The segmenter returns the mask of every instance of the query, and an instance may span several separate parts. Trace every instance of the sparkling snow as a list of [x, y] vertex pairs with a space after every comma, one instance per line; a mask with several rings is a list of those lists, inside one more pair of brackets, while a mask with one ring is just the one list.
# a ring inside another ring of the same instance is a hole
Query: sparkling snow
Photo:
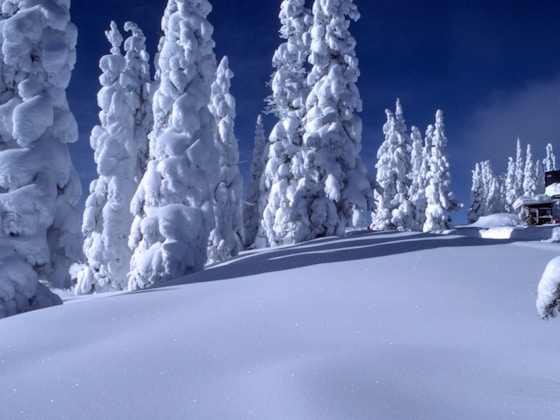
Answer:
[[67, 301], [64, 305], [0, 320], [0, 403], [3, 418], [31, 418], [356, 419], [474, 419], [556, 419], [560, 410], [559, 324], [540, 320], [535, 307], [537, 285], [547, 263], [560, 252], [559, 244], [487, 240], [450, 233], [446, 236], [414, 233], [354, 233], [341, 240], [326, 238], [295, 246], [247, 252], [237, 258], [160, 287], [127, 294], [100, 295]]

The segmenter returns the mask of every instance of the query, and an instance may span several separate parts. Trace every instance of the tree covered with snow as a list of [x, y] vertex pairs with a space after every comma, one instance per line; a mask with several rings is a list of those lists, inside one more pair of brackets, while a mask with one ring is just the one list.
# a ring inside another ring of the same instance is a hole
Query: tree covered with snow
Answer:
[[523, 195], [530, 197], [536, 195], [537, 191], [537, 184], [535, 167], [535, 163], [532, 156], [531, 146], [529, 143], [526, 150], [524, 170], [523, 177]]
[[541, 278], [538, 285], [538, 295], [536, 304], [538, 313], [541, 318], [546, 319], [550, 317], [556, 317], [560, 312], [560, 257], [555, 257], [547, 265]]
[[462, 206], [455, 198], [454, 194], [451, 189], [451, 179], [449, 159], [446, 150], [447, 144], [447, 140], [444, 129], [443, 111], [439, 110], [436, 113], [436, 121], [433, 129], [429, 129], [430, 135], [425, 137], [431, 137], [432, 144], [429, 156], [429, 169], [427, 175], [428, 182], [426, 188], [427, 207], [426, 210], [426, 220], [423, 227], [425, 232], [446, 230], [450, 228], [450, 223], [451, 219], [449, 213], [458, 209]]
[[504, 208], [506, 212], [510, 213], [514, 212], [513, 204], [518, 198], [516, 191], [516, 161], [511, 157], [509, 157], [506, 172], [503, 178], [502, 189], [502, 199], [504, 204]]
[[264, 169], [267, 144], [263, 122], [262, 115], [258, 115], [255, 130], [253, 153], [248, 182], [247, 182], [243, 214], [245, 233], [245, 246], [249, 247], [253, 245], [257, 236], [261, 214], [260, 209], [266, 205], [266, 201], [261, 203], [262, 198], [260, 185]]
[[481, 217], [487, 214], [485, 206], [485, 194], [483, 180], [482, 175], [481, 166], [479, 162], [475, 163], [475, 168], [472, 172], [472, 181], [470, 197], [470, 205], [468, 210], [467, 219], [469, 223], [474, 223]]
[[122, 37], [115, 22], [111, 22], [111, 27], [106, 36], [112, 46], [110, 54], [101, 58], [100, 67], [103, 73], [100, 78], [102, 87], [98, 95], [99, 114], [100, 124], [93, 128], [90, 139], [99, 177], [90, 184], [90, 194], [86, 201], [82, 226], [84, 238], [83, 248], [85, 260], [77, 273], [76, 293], [100, 292], [126, 289], [131, 255], [128, 242], [132, 219], [130, 204], [145, 166], [147, 149], [147, 134], [152, 123], [150, 97], [150, 66], [143, 33], [137, 25], [131, 22], [125, 23], [125, 30], [132, 32], [125, 44], [126, 56], [121, 54]]
[[239, 170], [239, 158], [238, 143], [234, 131], [234, 123], [236, 115], [235, 100], [230, 93], [231, 79], [234, 75], [229, 66], [228, 58], [224, 57], [218, 66], [216, 79], [212, 86], [210, 109], [216, 121], [215, 144], [218, 153], [219, 165], [218, 182], [214, 187], [213, 196], [216, 227], [210, 233], [208, 249], [208, 263], [221, 261], [238, 254], [243, 247], [244, 231], [242, 213], [242, 198], [243, 182]]
[[360, 156], [362, 128], [361, 119], [354, 113], [361, 110], [362, 104], [356, 83], [359, 75], [358, 62], [355, 51], [356, 42], [349, 32], [350, 20], [357, 20], [360, 16], [356, 6], [351, 0], [315, 0], [313, 7], [313, 24], [311, 32], [311, 52], [309, 60], [313, 66], [307, 80], [311, 90], [306, 102], [305, 126], [302, 151], [306, 176], [298, 185], [293, 204], [293, 220], [299, 225], [294, 240], [298, 242], [329, 235], [343, 235], [350, 219], [355, 224], [363, 224], [363, 212], [373, 209], [372, 184]]
[[485, 205], [485, 215], [496, 214], [504, 211], [504, 206], [501, 193], [501, 184], [498, 176], [494, 172], [490, 161], [485, 161], [481, 163], [481, 172], [483, 185]]
[[77, 29], [70, 19], [70, 0], [38, 0], [34, 1], [0, 1], [0, 197], [0, 318], [33, 309], [61, 303], [60, 298], [49, 291], [46, 285], [59, 288], [70, 286], [69, 266], [81, 256], [80, 244], [79, 217], [75, 208], [81, 194], [81, 186], [69, 157], [67, 144], [78, 140], [77, 122], [68, 107], [66, 91], [76, 59]]
[[376, 180], [378, 187], [375, 192], [376, 206], [376, 212], [372, 220], [371, 228], [377, 230], [415, 230], [415, 219], [414, 208], [409, 198], [411, 183], [411, 169], [410, 140], [403, 115], [401, 103], [397, 100], [395, 115], [390, 110], [386, 110], [387, 120], [383, 128], [385, 140], [378, 150], [377, 155], [378, 160], [376, 164], [377, 172]]
[[214, 142], [215, 122], [208, 106], [210, 101], [211, 87], [216, 75], [216, 61], [214, 53], [213, 28], [207, 18], [213, 7], [207, 0], [169, 0], [162, 21], [163, 36], [159, 44], [158, 59], [159, 84], [153, 97], [154, 128], [150, 134], [150, 152], [146, 171], [133, 198], [131, 208], [135, 216], [128, 245], [133, 249], [128, 289], [136, 289], [202, 269], [207, 259], [207, 249], [209, 236], [215, 225], [213, 193], [219, 171], [217, 153]]
[[305, 176], [302, 154], [303, 132], [302, 119], [306, 111], [305, 102], [309, 91], [306, 79], [307, 75], [306, 64], [309, 53], [311, 15], [309, 10], [304, 7], [305, 0], [283, 0], [279, 17], [282, 24], [280, 34], [285, 41], [277, 49], [273, 57], [273, 65], [275, 69], [270, 82], [272, 93], [267, 99], [269, 111], [275, 114], [277, 121], [269, 137], [268, 153], [262, 183], [262, 193], [266, 198], [266, 205], [262, 213], [259, 237], [267, 240], [259, 240], [258, 246], [294, 243], [299, 224], [293, 218], [293, 203], [298, 184]]
[[552, 144], [548, 143], [546, 147], [546, 156], [543, 161], [543, 168], [545, 172], [553, 171], [557, 170], [557, 165], [556, 158], [554, 153]]
[[414, 230], [421, 230], [425, 219], [426, 199], [425, 193], [426, 177], [426, 173], [423, 172], [424, 158], [424, 147], [422, 135], [418, 127], [414, 126], [411, 129], [411, 183], [409, 191], [409, 196], [414, 209]]
[[518, 137], [516, 144], [515, 172], [515, 194], [517, 198], [518, 198], [524, 195], [524, 172], [525, 162], [521, 145], [521, 141]]

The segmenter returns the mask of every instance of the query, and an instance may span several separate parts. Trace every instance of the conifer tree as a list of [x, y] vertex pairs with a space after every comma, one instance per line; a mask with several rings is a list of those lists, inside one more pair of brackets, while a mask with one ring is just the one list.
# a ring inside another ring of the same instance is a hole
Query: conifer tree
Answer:
[[518, 137], [516, 145], [516, 155], [515, 166], [516, 170], [515, 181], [515, 194], [517, 198], [518, 198], [524, 195], [524, 186], [523, 188], [524, 180], [524, 170], [525, 162], [524, 158], [520, 139]]
[[414, 126], [411, 129], [411, 183], [409, 192], [409, 196], [414, 209], [414, 226], [413, 230], [422, 230], [424, 218], [419, 219], [419, 214], [424, 215], [426, 206], [425, 189], [425, 174], [422, 173], [423, 153], [423, 142], [422, 135], [418, 127]]
[[470, 205], [468, 211], [467, 217], [469, 223], [473, 223], [477, 221], [480, 217], [486, 214], [485, 203], [485, 198], [484, 187], [482, 177], [482, 173], [480, 163], [476, 162], [475, 168], [472, 172], [472, 182], [470, 198]]
[[210, 109], [216, 121], [217, 129], [215, 135], [215, 143], [219, 158], [219, 167], [218, 182], [214, 189], [214, 209], [216, 226], [210, 235], [208, 250], [208, 263], [221, 261], [238, 254], [243, 246], [243, 236], [244, 238], [241, 202], [243, 183], [239, 170], [239, 158], [238, 143], [234, 133], [234, 122], [236, 114], [234, 97], [230, 93], [231, 80], [233, 73], [229, 67], [228, 58], [224, 56], [218, 67], [216, 80], [212, 86], [212, 97]]
[[508, 162], [506, 176], [505, 174], [503, 185], [503, 198], [505, 211], [509, 213], [514, 213], [513, 203], [517, 200], [516, 188], [515, 184], [516, 180], [516, 165], [515, 160], [511, 157], [509, 157]]
[[264, 129], [262, 115], [259, 115], [256, 123], [253, 152], [252, 161], [249, 176], [249, 180], [246, 189], [246, 197], [244, 205], [243, 213], [245, 232], [245, 246], [248, 248], [254, 245], [258, 231], [261, 212], [260, 209], [264, 208], [266, 204], [266, 196], [261, 195], [261, 189], [260, 185], [264, 170], [265, 161], [265, 157], [267, 153], [267, 142]]
[[557, 170], [557, 168], [556, 157], [555, 157], [552, 144], [548, 143], [546, 147], [546, 156], [544, 160], [543, 161], [543, 168], [545, 172], [548, 172]]
[[138, 289], [202, 269], [206, 261], [209, 235], [215, 226], [212, 192], [216, 185], [219, 171], [216, 147], [214, 143], [215, 121], [209, 110], [211, 87], [216, 75], [216, 61], [214, 53], [213, 28], [206, 18], [213, 8], [207, 0], [169, 0], [162, 22], [163, 36], [159, 44], [158, 63], [159, 85], [154, 94], [153, 108], [154, 114], [154, 127], [150, 135], [150, 153], [147, 168], [132, 202], [131, 208], [135, 216], [128, 245], [133, 249], [128, 289]]
[[89, 196], [85, 206], [82, 228], [84, 239], [83, 247], [85, 262], [79, 269], [75, 291], [79, 294], [126, 289], [131, 253], [128, 247], [128, 238], [132, 222], [130, 204], [145, 164], [148, 124], [151, 119], [149, 115], [149, 58], [145, 49], [145, 37], [137, 25], [128, 22], [125, 28], [133, 32], [125, 44], [126, 58], [121, 54], [122, 37], [115, 22], [111, 22], [111, 27], [106, 36], [112, 47], [111, 54], [102, 57], [100, 64], [103, 73], [100, 79], [102, 87], [98, 95], [98, 104], [101, 108], [100, 123], [92, 131], [90, 140], [97, 166], [98, 178], [91, 183]]
[[533, 160], [531, 148], [530, 144], [527, 145], [526, 153], [524, 169], [523, 182], [523, 195], [530, 197], [535, 195], [537, 190], [535, 168], [535, 164]]
[[343, 235], [350, 219], [356, 224], [363, 221], [363, 212], [373, 209], [372, 184], [360, 157], [362, 126], [361, 119], [354, 113], [361, 110], [362, 104], [356, 84], [359, 74], [358, 63], [355, 52], [355, 41], [349, 31], [350, 20], [357, 20], [360, 16], [356, 6], [351, 0], [315, 0], [313, 7], [313, 20], [310, 62], [313, 66], [308, 78], [311, 91], [306, 101], [305, 128], [303, 139], [303, 160], [306, 171], [305, 179], [300, 182], [294, 199], [293, 212], [294, 221], [299, 225], [294, 237], [295, 243], [327, 235]]
[[310, 11], [304, 7], [304, 0], [284, 0], [281, 5], [280, 18], [282, 25], [280, 32], [282, 38], [287, 40], [279, 46], [274, 55], [273, 60], [274, 73], [271, 79], [272, 95], [267, 98], [269, 111], [274, 113], [278, 120], [269, 137], [270, 144], [264, 174], [262, 194], [267, 197], [266, 204], [262, 214], [259, 237], [266, 237], [266, 245], [279, 245], [294, 242], [298, 224], [292, 219], [293, 200], [299, 182], [305, 175], [302, 159], [302, 140], [303, 132], [302, 119], [305, 113], [305, 101], [309, 90], [306, 81], [307, 72], [305, 66], [309, 53], [309, 30], [311, 22]]
[[451, 188], [451, 181], [449, 160], [446, 152], [447, 140], [444, 129], [443, 111], [439, 110], [436, 113], [436, 122], [433, 128], [432, 143], [431, 151], [429, 161], [428, 184], [426, 188], [427, 205], [426, 212], [426, 219], [423, 229], [425, 232], [446, 230], [450, 228], [450, 223], [451, 219], [449, 213], [459, 209], [462, 205], [456, 200]]
[[494, 172], [490, 161], [485, 161], [481, 163], [481, 172], [484, 194], [485, 205], [484, 208], [485, 210], [484, 215], [495, 214], [503, 212], [504, 206], [501, 197], [501, 188], [499, 179]]
[[378, 150], [377, 175], [376, 182], [379, 187], [375, 194], [377, 211], [370, 228], [378, 230], [412, 230], [415, 226], [414, 209], [409, 199], [411, 170], [410, 155], [410, 139], [407, 132], [400, 101], [397, 99], [396, 114], [386, 109], [387, 121], [384, 127], [385, 140]]
[[70, 0], [37, 0], [30, 2], [18, 1], [2, 2], [0, 49], [0, 170], [0, 318], [35, 309], [61, 303], [60, 298], [48, 290], [46, 285], [58, 288], [70, 288], [69, 266], [80, 258], [79, 216], [75, 207], [81, 194], [80, 182], [70, 160], [67, 144], [78, 140], [77, 124], [67, 102], [66, 91], [76, 59], [77, 29], [70, 19]]

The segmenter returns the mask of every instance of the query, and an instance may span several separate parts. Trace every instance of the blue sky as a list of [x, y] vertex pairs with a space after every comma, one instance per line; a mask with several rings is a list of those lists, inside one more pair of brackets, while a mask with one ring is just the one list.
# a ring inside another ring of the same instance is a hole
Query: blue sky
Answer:
[[[424, 132], [428, 124], [433, 122], [436, 109], [444, 110], [454, 190], [459, 199], [468, 206], [471, 172], [476, 161], [490, 159], [498, 172], [504, 170], [509, 156], [515, 153], [516, 138], [532, 144], [534, 157], [543, 158], [545, 144], [551, 141], [560, 156], [560, 130], [557, 126], [560, 106], [560, 2], [553, 0], [526, 1], [518, 0], [423, 0], [354, 0], [363, 17], [350, 28], [356, 40], [361, 76], [358, 84], [364, 105], [361, 115], [364, 125], [362, 157], [374, 177], [375, 154], [383, 138], [382, 127], [385, 120], [384, 108], [393, 108], [397, 97], [401, 99], [408, 126], [416, 125]], [[272, 54], [280, 41], [278, 15], [280, 0], [214, 0], [210, 21], [214, 26], [217, 58], [228, 55], [235, 77], [232, 81], [232, 92], [237, 102], [236, 134], [239, 140], [242, 173], [247, 173], [251, 157], [255, 119], [265, 106], [263, 100], [270, 92], [266, 84], [272, 71], [271, 62]], [[93, 153], [89, 147], [89, 133], [97, 121], [98, 61], [110, 48], [103, 34], [112, 19], [121, 27], [127, 19], [139, 23], [146, 35], [152, 57], [161, 33], [160, 22], [166, 0], [114, 0], [104, 7], [96, 0], [73, 1], [71, 12], [79, 31], [78, 60], [68, 94], [71, 107], [77, 118], [81, 135], [79, 142], [71, 147], [73, 161], [86, 186], [96, 174]], [[271, 128], [274, 120], [269, 116], [265, 121], [267, 130]], [[465, 221], [463, 211], [454, 218], [458, 222]]]

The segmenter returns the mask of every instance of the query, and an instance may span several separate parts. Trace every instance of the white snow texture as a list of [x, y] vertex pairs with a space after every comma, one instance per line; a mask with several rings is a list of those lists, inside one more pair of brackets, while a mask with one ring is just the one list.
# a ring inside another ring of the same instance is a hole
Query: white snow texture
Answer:
[[70, 0], [45, 0], [25, 1], [5, 0], [0, 2], [0, 188], [0, 318], [40, 307], [61, 303], [60, 299], [47, 290], [44, 284], [56, 287], [70, 287], [69, 266], [80, 257], [79, 219], [75, 206], [81, 194], [81, 186], [70, 160], [66, 144], [78, 140], [77, 124], [68, 106], [65, 93], [76, 58], [77, 29], [70, 20]]

